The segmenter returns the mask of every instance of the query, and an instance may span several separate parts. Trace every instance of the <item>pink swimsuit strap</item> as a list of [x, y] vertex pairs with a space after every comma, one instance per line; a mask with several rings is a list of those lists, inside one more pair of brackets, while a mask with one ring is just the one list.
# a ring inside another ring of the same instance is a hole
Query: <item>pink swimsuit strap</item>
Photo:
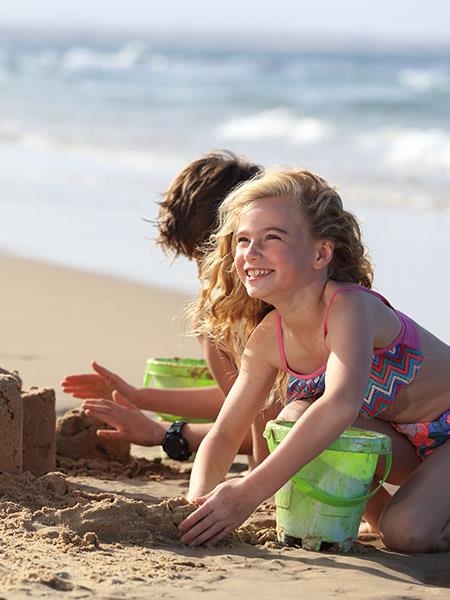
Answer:
[[283, 369], [286, 373], [290, 370], [287, 364], [287, 362], [284, 345], [282, 328], [281, 317], [277, 309], [275, 312], [276, 316], [277, 338], [279, 353], [282, 363]]
[[[416, 324], [407, 316], [392, 307], [388, 300], [374, 290], [355, 284], [354, 285], [344, 286], [335, 290], [331, 296], [325, 313], [323, 325], [324, 343], [327, 350], [329, 350], [326, 341], [328, 330], [328, 320], [329, 312], [335, 299], [338, 294], [353, 291], [360, 291], [372, 294], [377, 297], [385, 304], [394, 310], [401, 322], [402, 326], [400, 333], [395, 340], [385, 347], [376, 349], [373, 354], [381, 354], [391, 349], [400, 342], [403, 343], [411, 348], [419, 350], [420, 346]], [[280, 312], [276, 311], [277, 338], [279, 353], [284, 370], [292, 374], [296, 374], [288, 366], [285, 352], [281, 319]], [[312, 375], [318, 374], [324, 370], [325, 365], [317, 371]]]
[[308, 380], [312, 379], [321, 375], [325, 372], [326, 367], [326, 363], [313, 373], [307, 374], [301, 374], [294, 371], [290, 368], [287, 362], [284, 345], [281, 317], [277, 309], [275, 312], [276, 318], [277, 338], [279, 354], [282, 362], [282, 368], [284, 371], [297, 378], [300, 378], [304, 380]]

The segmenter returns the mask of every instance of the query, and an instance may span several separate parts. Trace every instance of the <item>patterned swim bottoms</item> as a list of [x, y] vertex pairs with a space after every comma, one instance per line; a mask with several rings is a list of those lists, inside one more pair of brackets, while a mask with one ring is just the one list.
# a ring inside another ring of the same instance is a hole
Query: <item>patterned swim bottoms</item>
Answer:
[[450, 409], [440, 415], [436, 420], [428, 422], [405, 424], [391, 423], [394, 429], [407, 436], [416, 449], [418, 456], [423, 460], [426, 456], [430, 454], [438, 447], [450, 439]]

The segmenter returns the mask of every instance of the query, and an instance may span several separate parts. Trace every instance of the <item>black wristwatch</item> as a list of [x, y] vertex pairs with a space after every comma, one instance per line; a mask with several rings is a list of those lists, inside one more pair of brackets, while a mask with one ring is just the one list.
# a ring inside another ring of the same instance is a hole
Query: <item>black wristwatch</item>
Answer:
[[162, 447], [166, 454], [171, 458], [180, 461], [187, 461], [191, 455], [188, 442], [184, 437], [182, 433], [182, 430], [186, 423], [181, 421], [175, 421], [166, 432], [163, 442]]

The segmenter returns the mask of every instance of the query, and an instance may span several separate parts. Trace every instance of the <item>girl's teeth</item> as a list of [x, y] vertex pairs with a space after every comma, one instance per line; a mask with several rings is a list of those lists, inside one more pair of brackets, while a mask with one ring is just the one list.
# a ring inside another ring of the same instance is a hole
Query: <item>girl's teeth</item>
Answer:
[[251, 277], [258, 277], [269, 273], [271, 271], [265, 270], [257, 270], [253, 271], [250, 271], [248, 272]]

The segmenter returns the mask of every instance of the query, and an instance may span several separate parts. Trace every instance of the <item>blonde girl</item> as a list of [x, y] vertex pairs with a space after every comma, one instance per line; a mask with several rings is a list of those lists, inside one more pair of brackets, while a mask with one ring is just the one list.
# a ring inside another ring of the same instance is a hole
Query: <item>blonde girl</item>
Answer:
[[[379, 528], [387, 546], [403, 551], [439, 551], [450, 550], [450, 442], [450, 361], [450, 348], [404, 314], [393, 308], [383, 296], [371, 290], [373, 271], [362, 244], [359, 226], [354, 216], [343, 209], [340, 197], [325, 180], [307, 171], [268, 172], [260, 179], [243, 184], [226, 199], [221, 208], [221, 224], [213, 249], [204, 264], [205, 287], [200, 302], [201, 313], [206, 315], [201, 329], [228, 352], [247, 340], [240, 364], [239, 373], [216, 422], [200, 446], [192, 472], [188, 498], [200, 507], [180, 525], [182, 541], [190, 545], [214, 544], [240, 525], [262, 501], [273, 495], [284, 483], [353, 424], [387, 433], [392, 437], [394, 458], [390, 481], [401, 486], [392, 499], [385, 490], [368, 508], [366, 516], [373, 528]], [[279, 417], [297, 422], [278, 448], [246, 477], [221, 483], [250, 425], [265, 404], [280, 372], [288, 375], [287, 402]]]

